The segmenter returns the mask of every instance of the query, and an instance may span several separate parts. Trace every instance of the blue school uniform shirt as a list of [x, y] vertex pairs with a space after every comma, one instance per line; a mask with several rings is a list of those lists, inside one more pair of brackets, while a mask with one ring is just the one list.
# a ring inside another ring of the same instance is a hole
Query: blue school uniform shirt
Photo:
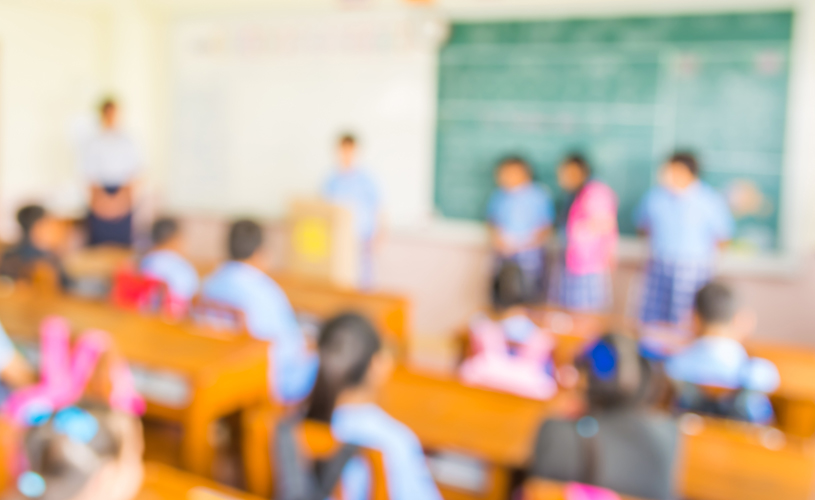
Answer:
[[269, 349], [270, 371], [277, 398], [283, 402], [296, 402], [308, 395], [316, 377], [318, 363], [316, 355], [308, 351], [305, 339], [301, 331], [294, 312], [284, 292], [267, 274], [252, 266], [238, 261], [230, 261], [221, 266], [203, 283], [202, 294], [204, 298], [231, 306], [243, 312], [249, 333], [255, 338], [272, 342]]
[[157, 279], [165, 283], [172, 294], [180, 299], [191, 300], [197, 292], [199, 285], [199, 276], [194, 267], [183, 257], [177, 253], [169, 250], [157, 250], [149, 253], [141, 260], [140, 271], [147, 276]]
[[[394, 419], [375, 404], [342, 405], [334, 410], [331, 423], [332, 433], [339, 441], [379, 451], [383, 454], [389, 498], [393, 500], [442, 500], [428, 467], [420, 443], [414, 434], [403, 424]], [[363, 459], [356, 458], [350, 461], [343, 472], [343, 490], [346, 500], [363, 500], [369, 497], [370, 473]]]
[[733, 339], [714, 336], [706, 336], [699, 339], [682, 351], [667, 360], [665, 367], [667, 375], [674, 380], [699, 385], [706, 385], [734, 389], [747, 389], [770, 394], [778, 387], [780, 380], [776, 367], [769, 361], [758, 358], [750, 358], [741, 343]]
[[380, 198], [376, 184], [370, 175], [358, 168], [347, 170], [335, 169], [323, 186], [323, 195], [326, 199], [349, 209], [353, 215], [355, 227], [359, 238], [365, 242], [370, 241], [376, 232], [378, 221], [378, 214], [380, 207]]
[[734, 220], [725, 199], [719, 192], [701, 181], [696, 181], [682, 193], [675, 193], [661, 186], [653, 188], [648, 192], [635, 213], [635, 222], [638, 229], [648, 231], [650, 240], [652, 257], [659, 260], [680, 261], [709, 261], [715, 254], [718, 244], [731, 238], [734, 231]]
[[550, 196], [539, 186], [533, 183], [529, 183], [511, 191], [498, 188], [490, 198], [487, 211], [487, 218], [489, 223], [499, 229], [505, 238], [515, 245], [524, 245], [534, 238], [537, 232], [550, 226], [554, 219], [554, 208]]

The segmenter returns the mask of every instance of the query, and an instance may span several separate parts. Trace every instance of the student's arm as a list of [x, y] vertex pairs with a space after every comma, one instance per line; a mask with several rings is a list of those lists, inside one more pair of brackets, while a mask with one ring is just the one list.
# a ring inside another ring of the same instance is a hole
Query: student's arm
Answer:
[[492, 224], [488, 224], [489, 239], [491, 248], [497, 253], [504, 256], [510, 255], [514, 252], [514, 248], [508, 243], [504, 237], [500, 228]]
[[5, 366], [0, 372], [0, 380], [13, 389], [24, 387], [33, 384], [36, 380], [36, 376], [33, 370], [23, 357], [19, 353], [15, 352], [8, 361]]

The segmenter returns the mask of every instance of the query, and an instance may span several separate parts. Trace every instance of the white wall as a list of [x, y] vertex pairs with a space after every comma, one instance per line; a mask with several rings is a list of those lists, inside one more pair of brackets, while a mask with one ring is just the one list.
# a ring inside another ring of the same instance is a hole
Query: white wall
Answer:
[[[58, 6], [33, 0], [29, 2], [0, 2], [0, 218], [0, 237], [7, 238], [13, 235], [15, 230], [12, 217], [15, 208], [23, 201], [39, 200], [75, 181], [73, 156], [69, 139], [69, 125], [73, 117], [87, 109], [96, 100], [104, 83], [101, 19], [97, 11], [83, 7]], [[50, 199], [59, 205], [64, 200]]]

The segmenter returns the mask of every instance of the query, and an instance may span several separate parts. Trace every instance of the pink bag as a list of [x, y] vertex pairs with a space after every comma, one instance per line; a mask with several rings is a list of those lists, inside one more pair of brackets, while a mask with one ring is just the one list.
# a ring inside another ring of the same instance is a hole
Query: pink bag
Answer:
[[541, 332], [531, 337], [521, 348], [517, 356], [510, 353], [503, 331], [499, 324], [482, 317], [475, 320], [471, 326], [471, 337], [476, 354], [464, 362], [460, 369], [460, 377], [466, 384], [480, 386], [507, 392], [534, 399], [544, 400], [553, 397], [557, 391], [557, 385], [554, 379], [543, 371], [543, 367], [550, 357], [554, 344], [551, 338]]
[[570, 483], [566, 485], [565, 492], [565, 500], [620, 500], [619, 495], [613, 491], [598, 487], [576, 483]]
[[[48, 415], [62, 408], [76, 403], [81, 399], [103, 353], [110, 348], [110, 340], [106, 333], [96, 330], [89, 331], [81, 335], [72, 351], [70, 344], [70, 327], [64, 319], [56, 317], [49, 317], [42, 322], [40, 331], [41, 341], [41, 378], [40, 383], [14, 392], [4, 404], [2, 411], [17, 423], [26, 425], [39, 416]], [[112, 388], [109, 398], [109, 403], [113, 408], [136, 415], [142, 415], [146, 408], [146, 402], [136, 391], [131, 372], [125, 361], [117, 360], [112, 367], [110, 375]]]

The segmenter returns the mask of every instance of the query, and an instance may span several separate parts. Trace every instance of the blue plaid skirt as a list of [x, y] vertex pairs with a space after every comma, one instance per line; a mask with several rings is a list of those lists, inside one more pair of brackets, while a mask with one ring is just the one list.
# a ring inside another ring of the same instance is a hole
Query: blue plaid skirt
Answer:
[[561, 261], [560, 270], [556, 273], [552, 288], [552, 301], [566, 309], [583, 312], [601, 312], [607, 310], [611, 304], [611, 281], [608, 273], [574, 274], [565, 267], [565, 262]]
[[668, 261], [653, 259], [647, 265], [644, 296], [641, 315], [642, 323], [662, 323], [679, 324], [690, 319], [695, 295], [701, 288], [709, 282], [712, 276], [712, 267], [710, 263], [695, 261]]

